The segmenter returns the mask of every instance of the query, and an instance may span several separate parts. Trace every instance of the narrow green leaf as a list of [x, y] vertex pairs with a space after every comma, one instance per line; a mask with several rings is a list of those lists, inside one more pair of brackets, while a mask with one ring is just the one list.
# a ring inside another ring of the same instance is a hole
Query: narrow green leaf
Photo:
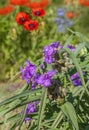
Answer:
[[37, 125], [38, 129], [36, 130], [40, 130], [43, 117], [45, 107], [46, 103], [47, 93], [47, 88], [43, 87], [42, 91], [42, 95], [39, 109], [38, 120], [38, 127]]
[[64, 43], [64, 48], [69, 44], [70, 44], [73, 39], [75, 36], [73, 33], [67, 40], [65, 44]]
[[52, 125], [52, 127], [56, 128], [63, 118], [63, 112], [61, 110], [58, 114], [58, 115]]
[[79, 95], [84, 89], [84, 87], [80, 86], [76, 87], [75, 87], [73, 91], [73, 96], [79, 96]]
[[[19, 101], [15, 100], [16, 101], [15, 105], [14, 102], [12, 102], [14, 105], [10, 104], [10, 107], [7, 109], [3, 110], [0, 114], [0, 116], [1, 116], [10, 112], [13, 111], [13, 110], [25, 105], [30, 102], [32, 102], [40, 99], [40, 96], [37, 96], [33, 97], [29, 97], [29, 99], [25, 101], [22, 100], [18, 102]], [[16, 103], [17, 103], [17, 104], [16, 105]]]
[[76, 129], [74, 130], [79, 130], [79, 128], [76, 114], [73, 106], [70, 102], [66, 102], [65, 104], [61, 106], [61, 109], [64, 113], [70, 120], [72, 122], [72, 126]]
[[25, 118], [27, 106], [27, 104], [24, 108], [23, 113], [21, 117], [22, 118], [20, 122], [18, 130], [20, 130]]
[[17, 99], [28, 96], [29, 95], [34, 94], [38, 92], [41, 92], [43, 90], [40, 88], [38, 89], [37, 89], [33, 91], [32, 90], [28, 91], [22, 93], [17, 95], [5, 100], [0, 103], [0, 106], [5, 105]]

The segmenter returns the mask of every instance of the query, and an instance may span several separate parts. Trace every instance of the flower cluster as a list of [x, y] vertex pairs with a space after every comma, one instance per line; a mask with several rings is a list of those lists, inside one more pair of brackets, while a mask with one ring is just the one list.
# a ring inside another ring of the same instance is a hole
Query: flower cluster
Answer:
[[35, 89], [37, 85], [41, 85], [42, 86], [47, 87], [51, 86], [51, 80], [53, 76], [54, 76], [56, 72], [53, 70], [46, 72], [48, 73], [41, 74], [37, 73], [36, 70], [36, 66], [29, 61], [27, 61], [27, 64], [24, 70], [21, 66], [22, 79], [23, 79], [24, 81], [25, 79], [28, 84], [31, 83], [32, 85], [32, 90], [34, 90]]
[[[24, 12], [19, 12], [16, 17], [16, 20], [19, 25], [23, 25], [26, 30], [30, 31], [37, 30], [39, 25], [38, 21], [36, 20], [32, 20], [29, 15], [28, 13]], [[39, 9], [37, 8], [38, 9], [33, 9], [32, 11], [33, 15], [37, 17], [37, 16], [40, 17], [44, 16], [45, 14], [45, 10], [40, 8]]]
[[[48, 64], [50, 64], [56, 61], [57, 59], [58, 61], [58, 51], [63, 48], [63, 45], [59, 44], [61, 43], [57, 41], [58, 42], [54, 42], [50, 44], [52, 45], [45, 46], [43, 51], [44, 55], [44, 61]], [[76, 48], [72, 45], [69, 45], [66, 47], [70, 48], [72, 52], [74, 52]]]
[[[0, 14], [2, 15], [6, 15], [8, 14], [14, 10], [14, 6], [24, 6], [31, 9], [31, 12], [28, 13], [23, 11], [24, 12], [19, 12], [16, 16], [16, 20], [19, 25], [23, 25], [26, 30], [30, 31], [37, 30], [39, 25], [39, 22], [37, 20], [33, 19], [33, 17], [41, 17], [45, 16], [46, 12], [45, 9], [49, 4], [49, 0], [40, 0], [39, 2], [26, 0], [9, 0], [9, 5], [5, 7], [0, 9]], [[32, 16], [32, 19], [31, 17]]]
[[[30, 83], [32, 86], [32, 90], [34, 90], [38, 84], [39, 85], [44, 87], [48, 87], [52, 86], [52, 82], [53, 78], [57, 72], [57, 69], [55, 68], [50, 70], [46, 70], [45, 68], [45, 64], [48, 65], [52, 63], [54, 63], [54, 67], [56, 62], [57, 63], [59, 60], [59, 56], [58, 52], [63, 48], [63, 44], [62, 46], [59, 41], [55, 42], [54, 42], [49, 45], [44, 47], [43, 51], [44, 55], [44, 60], [43, 64], [40, 65], [40, 69], [43, 70], [43, 73], [39, 71], [38, 70], [36, 66], [37, 65], [35, 65], [29, 61], [27, 61], [26, 67], [23, 69], [21, 66], [22, 78], [24, 81], [25, 79], [28, 84]], [[79, 76], [79, 73], [78, 72], [76, 73], [75, 74], [71, 76], [71, 80], [72, 80], [74, 85], [77, 86], [82, 85], [82, 82]], [[75, 52], [76, 48], [72, 45], [70, 45], [70, 44], [66, 46], [73, 52]], [[69, 63], [67, 63], [68, 65], [69, 67]]]
[[[38, 21], [31, 18], [31, 16], [29, 16], [29, 14], [25, 12], [19, 12], [16, 17], [16, 20], [19, 25], [23, 25], [26, 30], [30, 31], [37, 30], [39, 25]], [[46, 13], [44, 7], [45, 7], [49, 4], [49, 0], [45, 0], [43, 3], [43, 1], [37, 2], [31, 2], [26, 6], [31, 8], [31, 12], [33, 16], [37, 17], [41, 17], [45, 16]], [[27, 0], [26, 2], [28, 2]], [[21, 6], [21, 3], [20, 4]]]
[[34, 77], [36, 70], [36, 66], [29, 61], [27, 61], [26, 64], [26, 68], [24, 70], [21, 66], [22, 78], [24, 81], [25, 79], [28, 84], [32, 81], [33, 76]]
[[46, 73], [39, 75], [36, 79], [37, 84], [41, 85], [42, 86], [48, 87], [52, 85], [51, 81], [52, 77], [56, 74], [56, 71], [54, 70], [50, 70], [52, 71], [49, 71]]
[[[28, 103], [26, 110], [26, 115], [24, 120], [26, 124], [27, 120], [28, 121], [32, 120], [32, 118], [28, 116], [31, 116], [29, 115], [36, 112], [37, 110], [37, 106], [39, 105], [39, 101], [34, 101], [36, 102], [32, 102]], [[23, 113], [22, 111], [21, 114]]]
[[78, 72], [77, 72], [71, 76], [71, 79], [74, 85], [77, 86], [82, 85], [82, 79], [81, 81], [80, 76]]
[[57, 22], [58, 27], [58, 31], [62, 33], [65, 33], [66, 32], [66, 28], [72, 27], [74, 24], [74, 22], [69, 19], [72, 18], [73, 18], [73, 14], [71, 13], [66, 13], [66, 9], [62, 8], [59, 8], [57, 11], [58, 16], [55, 20], [56, 24]]
[[[24, 68], [21, 67], [22, 79], [25, 80], [26, 80], [26, 82], [32, 86], [32, 90], [36, 89], [37, 86], [42, 86], [46, 88], [48, 88], [48, 93], [53, 97], [51, 98], [56, 99], [59, 95], [59, 89], [61, 84], [61, 80], [59, 79], [58, 78], [56, 75], [59, 72], [57, 68], [53, 67], [57, 64], [55, 63], [59, 63], [60, 60], [55, 57], [55, 54], [59, 54], [57, 53], [63, 48], [63, 44], [62, 46], [59, 41], [55, 42], [54, 42], [49, 45], [43, 48], [45, 49], [43, 51], [44, 55], [44, 59], [43, 63], [41, 63], [40, 67], [37, 68], [37, 66], [29, 61], [26, 62], [26, 67]], [[35, 113], [37, 110], [37, 106], [39, 105], [39, 101], [35, 101], [37, 102], [30, 102], [27, 107], [26, 111], [26, 115], [24, 121], [26, 122], [32, 120], [32, 119], [33, 118], [29, 117], [31, 113]], [[78, 72], [77, 72], [70, 76], [70, 77], [74, 85], [74, 86], [78, 86], [82, 85], [82, 81]], [[69, 45], [66, 46], [74, 53], [76, 49], [74, 46], [69, 44]], [[54, 61], [54, 63], [51, 68], [54, 68], [50, 70], [46, 68], [48, 67], [47, 66], [52, 63], [53, 63]], [[64, 90], [63, 88], [63, 95], [67, 95], [66, 94]], [[63, 55], [65, 58], [66, 53], [65, 55]], [[61, 88], [60, 90], [62, 91]]]
[[44, 55], [44, 61], [48, 64], [52, 64], [50, 63], [55, 62], [55, 55], [58, 51], [58, 50], [60, 47], [59, 43], [60, 44], [59, 42], [54, 42], [52, 43], [50, 44], [52, 45], [45, 46], [43, 51]]

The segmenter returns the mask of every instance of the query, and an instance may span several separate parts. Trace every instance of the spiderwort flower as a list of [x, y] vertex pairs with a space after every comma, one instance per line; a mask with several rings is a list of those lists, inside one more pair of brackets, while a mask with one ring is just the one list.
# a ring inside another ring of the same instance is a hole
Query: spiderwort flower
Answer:
[[82, 79], [81, 81], [80, 76], [78, 72], [77, 72], [71, 76], [71, 79], [74, 85], [77, 86], [82, 85]]
[[48, 64], [50, 64], [55, 61], [54, 55], [56, 55], [54, 54], [58, 52], [58, 48], [60, 43], [58, 41], [56, 42], [51, 43], [51, 45], [45, 46], [43, 51], [44, 55], [44, 61]]
[[49, 71], [46, 73], [40, 75], [36, 78], [36, 82], [40, 85], [46, 87], [52, 86], [51, 85], [51, 81], [52, 77], [56, 74], [56, 71], [54, 70], [50, 70], [52, 71]]
[[26, 110], [26, 114], [30, 114], [36, 112], [36, 107], [34, 103], [32, 102], [30, 103], [29, 103]]
[[33, 77], [34, 77], [36, 69], [36, 66], [29, 61], [27, 61], [26, 64], [27, 64], [25, 69], [24, 70], [21, 66], [22, 78], [23, 80], [27, 80], [25, 81], [29, 84]]
[[76, 48], [72, 45], [68, 45], [67, 47], [71, 49], [72, 52], [75, 52]]
[[35, 113], [37, 110], [37, 108], [36, 108], [39, 103], [39, 101], [35, 101], [37, 102], [30, 102], [27, 107], [26, 111], [26, 115], [25, 120], [24, 118], [25, 123], [28, 121], [32, 120], [32, 118], [26, 116], [28, 115], [32, 114], [30, 113]]

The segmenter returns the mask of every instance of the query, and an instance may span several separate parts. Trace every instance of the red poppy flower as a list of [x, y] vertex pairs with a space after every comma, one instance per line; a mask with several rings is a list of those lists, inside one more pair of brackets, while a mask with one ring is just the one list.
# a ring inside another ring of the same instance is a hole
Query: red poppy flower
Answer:
[[35, 2], [37, 1], [31, 2], [30, 3], [28, 6], [33, 9], [34, 8], [46, 8], [49, 4], [49, 0], [42, 0], [39, 2]]
[[33, 9], [32, 11], [34, 16], [38, 16], [41, 17], [45, 15], [46, 13], [44, 9], [40, 8], [36, 9]]
[[16, 17], [16, 20], [19, 25], [22, 25], [23, 24], [30, 19], [29, 14], [28, 14], [24, 12], [19, 12]]
[[9, 0], [10, 2], [10, 4], [15, 5], [24, 6], [25, 5], [30, 1], [28, 0]]
[[25, 29], [30, 31], [37, 30], [38, 29], [38, 25], [39, 25], [37, 21], [35, 20], [30, 20], [24, 23], [24, 27]]
[[79, 0], [79, 4], [85, 6], [89, 6], [89, 0]]
[[49, 0], [41, 0], [40, 4], [42, 8], [46, 8], [50, 3]]
[[0, 15], [6, 15], [10, 13], [14, 10], [14, 7], [10, 5], [9, 5], [5, 7], [0, 9]]
[[71, 11], [67, 13], [67, 17], [70, 19], [72, 19], [74, 16], [73, 11], [72, 13]]

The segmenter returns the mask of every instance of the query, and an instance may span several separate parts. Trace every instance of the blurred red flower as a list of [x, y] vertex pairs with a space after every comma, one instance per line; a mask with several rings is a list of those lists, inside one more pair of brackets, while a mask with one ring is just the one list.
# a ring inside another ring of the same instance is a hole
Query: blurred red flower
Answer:
[[25, 22], [30, 20], [30, 18], [29, 14], [28, 14], [24, 12], [19, 12], [16, 17], [16, 20], [19, 25], [23, 25]]
[[85, 6], [89, 6], [89, 0], [79, 0], [79, 4]]
[[70, 11], [70, 12], [67, 13], [67, 17], [70, 19], [72, 19], [74, 17], [74, 13]]
[[41, 8], [46, 8], [50, 3], [50, 1], [48, 0], [41, 0], [40, 2]]
[[10, 4], [15, 5], [24, 6], [25, 5], [30, 1], [28, 0], [9, 0], [10, 2]]
[[37, 1], [31, 2], [31, 0], [28, 6], [31, 8], [46, 8], [49, 4], [50, 3], [49, 0], [40, 0], [40, 2], [35, 2]]
[[4, 8], [0, 8], [0, 15], [6, 15], [10, 13], [14, 10], [14, 7], [10, 5], [6, 6]]
[[43, 16], [46, 14], [45, 10], [41, 8], [34, 8], [36, 9], [32, 9], [33, 15], [36, 16], [42, 17]]
[[30, 31], [37, 30], [38, 29], [38, 25], [39, 25], [37, 21], [35, 20], [30, 20], [24, 23], [24, 27], [25, 29]]

